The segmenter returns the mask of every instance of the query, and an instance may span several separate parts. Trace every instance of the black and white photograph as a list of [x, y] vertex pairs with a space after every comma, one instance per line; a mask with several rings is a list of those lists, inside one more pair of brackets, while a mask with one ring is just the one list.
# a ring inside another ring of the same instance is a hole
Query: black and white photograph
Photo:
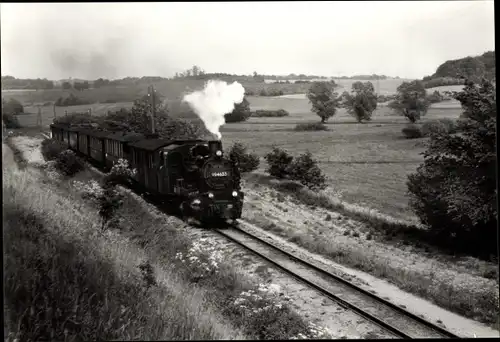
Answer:
[[1, 42], [4, 338], [5, 342], [127, 340], [228, 340], [500, 338], [496, 74], [494, 0], [463, 1], [284, 1], [162, 2], [1, 2]]

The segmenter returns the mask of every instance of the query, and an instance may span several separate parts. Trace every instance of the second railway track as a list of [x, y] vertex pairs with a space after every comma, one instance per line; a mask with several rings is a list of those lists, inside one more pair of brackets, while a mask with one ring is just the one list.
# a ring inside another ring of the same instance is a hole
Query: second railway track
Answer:
[[[230, 227], [222, 229], [215, 229], [216, 232], [264, 259], [271, 264], [299, 281], [308, 285], [325, 296], [393, 334], [399, 338], [460, 338], [460, 337], [366, 290], [296, 256], [258, 237], [239, 227]], [[242, 220], [239, 225], [247, 224]]]

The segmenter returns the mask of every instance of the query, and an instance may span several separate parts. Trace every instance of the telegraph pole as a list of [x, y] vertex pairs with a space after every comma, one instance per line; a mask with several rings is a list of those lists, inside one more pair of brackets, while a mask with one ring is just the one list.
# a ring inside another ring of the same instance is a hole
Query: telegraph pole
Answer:
[[42, 123], [41, 108], [39, 104], [38, 109], [37, 120], [37, 124], [39, 127], [40, 128], [42, 127]]
[[151, 121], [151, 126], [152, 132], [154, 135], [155, 131], [155, 124], [156, 108], [155, 97], [156, 91], [154, 88], [154, 86], [150, 86], [148, 90], [148, 97], [150, 97], [152, 102]]
[[56, 119], [56, 105], [54, 101], [53, 108], [54, 119]]

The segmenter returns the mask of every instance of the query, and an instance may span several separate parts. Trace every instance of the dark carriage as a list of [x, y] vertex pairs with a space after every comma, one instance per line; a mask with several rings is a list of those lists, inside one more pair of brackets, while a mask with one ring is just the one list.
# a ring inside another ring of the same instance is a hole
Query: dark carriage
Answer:
[[108, 135], [105, 140], [106, 162], [106, 167], [111, 168], [120, 159], [131, 160], [131, 153], [129, 144], [146, 138], [143, 134], [126, 132], [116, 132]]
[[[145, 189], [162, 194], [173, 194], [176, 182], [172, 183], [172, 179], [182, 179], [182, 166], [183, 158], [182, 151], [204, 141], [200, 140], [180, 141], [175, 141], [164, 139], [145, 139], [129, 144], [131, 155], [131, 167], [137, 170], [135, 177], [136, 181], [143, 185]], [[169, 154], [169, 152], [176, 150], [174, 154]]]

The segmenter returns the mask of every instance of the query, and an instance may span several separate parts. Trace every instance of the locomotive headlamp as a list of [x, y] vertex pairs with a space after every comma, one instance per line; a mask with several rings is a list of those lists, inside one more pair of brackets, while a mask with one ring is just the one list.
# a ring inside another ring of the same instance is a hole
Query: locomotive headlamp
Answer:
[[213, 198], [214, 197], [213, 193], [208, 193], [208, 196], [209, 198]]
[[198, 205], [202, 202], [198, 199], [194, 199], [192, 203], [194, 205]]
[[237, 191], [233, 191], [232, 194], [233, 197], [237, 197], [238, 194]]
[[222, 156], [222, 151], [218, 150], [217, 149], [216, 154], [218, 157]]

